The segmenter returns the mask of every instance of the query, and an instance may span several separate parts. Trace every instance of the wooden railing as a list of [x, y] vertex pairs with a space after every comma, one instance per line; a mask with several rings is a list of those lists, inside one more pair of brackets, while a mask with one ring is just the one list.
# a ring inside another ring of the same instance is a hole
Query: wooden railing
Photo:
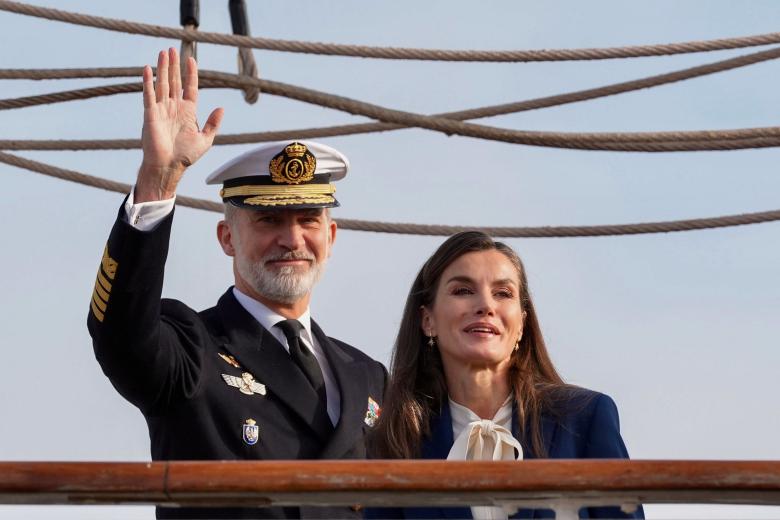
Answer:
[[374, 461], [157, 462], [147, 463], [68, 462], [0, 462], [0, 504], [111, 504], [204, 505], [224, 507], [306, 505], [416, 506], [498, 505], [555, 509], [559, 518], [574, 518], [581, 506], [619, 505], [629, 512], [641, 503], [710, 503], [780, 505], [780, 461], [664, 461], [586, 460], [539, 460], [515, 462]]

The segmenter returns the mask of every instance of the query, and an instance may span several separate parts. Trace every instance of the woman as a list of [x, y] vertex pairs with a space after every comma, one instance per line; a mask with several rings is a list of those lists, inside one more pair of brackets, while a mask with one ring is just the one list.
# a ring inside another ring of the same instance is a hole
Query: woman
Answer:
[[[480, 232], [463, 232], [448, 238], [422, 267], [410, 290], [392, 357], [391, 380], [386, 393], [384, 407], [372, 439], [372, 455], [376, 458], [414, 458], [464, 460], [514, 460], [524, 458], [627, 458], [627, 452], [619, 433], [617, 407], [608, 396], [565, 384], [556, 371], [546, 349], [530, 294], [522, 261], [510, 247]], [[491, 507], [456, 508], [370, 509], [368, 516], [379, 517], [436, 518], [442, 517], [507, 518], [503, 509]], [[617, 506], [581, 509], [582, 517], [626, 518]], [[553, 517], [551, 510], [520, 510], [516, 517]], [[641, 507], [633, 516], [642, 518]]]

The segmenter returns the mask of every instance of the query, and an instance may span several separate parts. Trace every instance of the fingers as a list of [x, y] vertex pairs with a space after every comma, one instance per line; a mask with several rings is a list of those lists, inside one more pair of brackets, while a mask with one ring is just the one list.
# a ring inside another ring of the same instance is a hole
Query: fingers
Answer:
[[206, 121], [202, 130], [202, 133], [209, 143], [211, 143], [216, 135], [224, 115], [224, 108], [217, 108], [211, 113]]
[[197, 63], [193, 57], [187, 57], [186, 68], [184, 80], [184, 88], [183, 97], [185, 100], [189, 100], [193, 102], [197, 102], [198, 96], [198, 78]]
[[179, 56], [175, 48], [169, 48], [168, 52], [170, 65], [168, 71], [170, 94], [171, 98], [178, 98], [181, 94], [181, 74]]
[[144, 109], [147, 110], [153, 107], [155, 102], [155, 91], [151, 66], [146, 65], [143, 70], [143, 99]]
[[156, 100], [159, 102], [168, 97], [169, 93], [168, 55], [165, 51], [161, 51], [158, 56], [156, 91]]

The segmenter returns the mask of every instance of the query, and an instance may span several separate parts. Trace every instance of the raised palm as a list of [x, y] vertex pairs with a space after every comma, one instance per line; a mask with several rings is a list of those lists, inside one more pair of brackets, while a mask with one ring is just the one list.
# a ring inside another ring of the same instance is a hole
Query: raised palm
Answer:
[[209, 116], [201, 131], [197, 125], [198, 78], [196, 61], [190, 57], [187, 63], [185, 78], [182, 86], [178, 54], [175, 49], [161, 52], [158, 58], [157, 83], [153, 83], [151, 67], [144, 68], [144, 120], [142, 136], [143, 160], [136, 185], [135, 198], [137, 202], [166, 199], [172, 197], [186, 168], [198, 160], [211, 147], [223, 115], [222, 108], [215, 109]]

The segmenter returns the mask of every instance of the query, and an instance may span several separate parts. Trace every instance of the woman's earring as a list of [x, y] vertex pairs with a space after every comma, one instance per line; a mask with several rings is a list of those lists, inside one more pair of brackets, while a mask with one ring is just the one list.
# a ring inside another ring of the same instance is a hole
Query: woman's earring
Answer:
[[519, 350], [520, 344], [520, 339], [518, 339], [513, 349], [513, 352], [517, 352]]
[[431, 349], [435, 348], [436, 344], [435, 338], [432, 334], [428, 339], [428, 345]]

